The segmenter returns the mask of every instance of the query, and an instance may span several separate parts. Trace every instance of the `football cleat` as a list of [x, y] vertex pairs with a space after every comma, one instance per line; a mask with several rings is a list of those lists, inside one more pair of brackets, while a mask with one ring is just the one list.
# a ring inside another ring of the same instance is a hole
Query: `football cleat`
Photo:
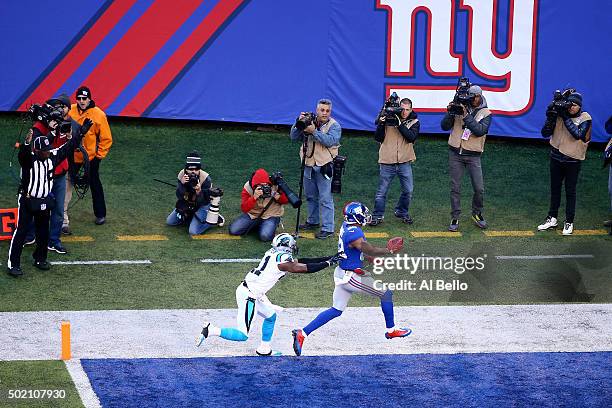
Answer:
[[293, 342], [293, 347], [294, 351], [297, 356], [300, 356], [302, 351], [302, 346], [305, 338], [301, 329], [294, 329], [296, 330], [292, 330]]
[[411, 334], [412, 330], [408, 328], [399, 328], [401, 329], [396, 329], [390, 333], [388, 332], [385, 333], [385, 337], [388, 339], [405, 337]]
[[199, 347], [203, 342], [209, 335], [209, 329], [210, 323], [207, 323], [203, 328], [196, 342], [196, 347]]

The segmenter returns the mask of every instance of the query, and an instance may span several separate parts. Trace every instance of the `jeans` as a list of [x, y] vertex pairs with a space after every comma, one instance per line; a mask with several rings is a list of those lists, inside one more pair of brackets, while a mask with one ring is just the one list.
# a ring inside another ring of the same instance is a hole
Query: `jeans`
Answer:
[[403, 163], [399, 164], [379, 164], [380, 171], [379, 184], [375, 197], [375, 202], [373, 216], [379, 218], [384, 216], [387, 194], [391, 183], [396, 175], [399, 177], [402, 192], [395, 208], [395, 212], [399, 217], [409, 216], [409, 207], [411, 202], [413, 189], [413, 177], [411, 163]]
[[566, 200], [566, 215], [565, 222], [570, 223], [574, 222], [576, 203], [576, 188], [579, 174], [581, 167], [581, 162], [562, 162], [551, 158], [550, 163], [550, 168], [551, 196], [550, 207], [548, 215], [552, 217], [558, 218], [558, 212], [561, 201], [561, 193], [563, 182], [565, 182]]
[[259, 228], [259, 238], [261, 241], [268, 242], [273, 240], [277, 226], [280, 222], [280, 217], [270, 217], [266, 219], [251, 219], [249, 215], [244, 213], [229, 225], [229, 235], [243, 235]]
[[483, 211], [484, 189], [484, 183], [480, 156], [474, 156], [460, 155], [456, 152], [449, 149], [449, 167], [451, 198], [451, 215], [452, 219], [458, 219], [461, 212], [461, 206], [460, 202], [461, 194], [461, 184], [464, 172], [467, 167], [469, 173], [474, 193], [472, 203], [472, 214], [478, 214]]
[[304, 185], [305, 193], [307, 198], [308, 210], [307, 222], [310, 224], [319, 224], [321, 219], [321, 231], [334, 232], [334, 204], [331, 189], [331, 179], [327, 179], [321, 172], [321, 167], [317, 166], [308, 166], [304, 168]]
[[[55, 202], [55, 206], [50, 215], [50, 226], [49, 241], [48, 239], [49, 246], [55, 246], [62, 243], [60, 239], [64, 213], [64, 205], [66, 190], [66, 184], [67, 174], [55, 177], [51, 193], [54, 197]], [[34, 221], [32, 221], [28, 227], [25, 241], [28, 242], [34, 239], [35, 235], [35, 230]]]
[[[205, 205], [198, 208], [193, 216], [191, 217], [189, 227], [189, 235], [199, 235], [203, 233], [214, 225], [206, 222], [206, 218], [210, 205]], [[187, 220], [179, 217], [175, 208], [168, 216], [166, 221], [167, 225], [174, 226], [180, 225], [184, 224]]]

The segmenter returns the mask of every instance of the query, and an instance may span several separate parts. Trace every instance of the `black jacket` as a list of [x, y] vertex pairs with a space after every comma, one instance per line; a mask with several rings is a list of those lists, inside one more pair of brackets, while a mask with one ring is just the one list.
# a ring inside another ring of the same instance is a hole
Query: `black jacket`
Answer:
[[[419, 133], [420, 129], [420, 121], [418, 121], [411, 126], [412, 127], [407, 127], [406, 125], [408, 121], [419, 118], [416, 112], [412, 111], [406, 120], [400, 122], [399, 126], [397, 127], [400, 133], [408, 143], [415, 143]], [[375, 133], [375, 140], [380, 143], [384, 143], [385, 133], [385, 126], [384, 122], [382, 123], [378, 123]]]

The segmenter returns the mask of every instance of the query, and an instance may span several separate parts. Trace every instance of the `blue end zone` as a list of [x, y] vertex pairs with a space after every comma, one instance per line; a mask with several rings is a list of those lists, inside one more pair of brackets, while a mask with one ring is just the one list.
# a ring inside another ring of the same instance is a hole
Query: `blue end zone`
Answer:
[[131, 359], [81, 360], [83, 366], [103, 407], [172, 407], [187, 406], [238, 407], [247, 406], [260, 407], [283, 406], [332, 407], [387, 406], [410, 407], [433, 406], [511, 406], [524, 407], [529, 406], [612, 407], [612, 352], [600, 353], [516, 353], [482, 354], [337, 356], [264, 358], [260, 357], [199, 358], [189, 359]]

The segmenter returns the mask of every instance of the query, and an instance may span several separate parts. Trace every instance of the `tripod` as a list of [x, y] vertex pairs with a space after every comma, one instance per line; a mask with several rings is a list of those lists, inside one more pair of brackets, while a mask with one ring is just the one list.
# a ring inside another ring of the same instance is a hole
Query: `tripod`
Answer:
[[[300, 170], [300, 174], [299, 191], [298, 196], [301, 201], [302, 199], [304, 183], [304, 175], [306, 156], [307, 158], [308, 143], [310, 139], [311, 135], [304, 134], [304, 140], [302, 146], [302, 157]], [[299, 235], [299, 224], [300, 220], [301, 204], [297, 209], [297, 213], [295, 229], [294, 237], [297, 239]], [[312, 154], [314, 155], [314, 145]]]

